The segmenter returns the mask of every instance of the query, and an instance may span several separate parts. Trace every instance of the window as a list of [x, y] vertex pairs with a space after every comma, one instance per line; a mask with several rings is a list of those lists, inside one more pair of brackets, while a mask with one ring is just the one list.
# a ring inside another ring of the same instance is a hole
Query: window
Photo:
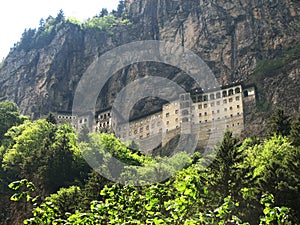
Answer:
[[134, 130], [134, 134], [137, 134], [137, 130]]
[[206, 104], [204, 104], [204, 108], [207, 108], [209, 106]]
[[241, 92], [240, 88], [239, 87], [235, 89], [235, 93], [237, 94]]
[[202, 115], [202, 113], [199, 113], [199, 117], [203, 116]]
[[225, 98], [223, 101], [224, 104], [227, 104], [227, 100]]
[[210, 99], [213, 100], [215, 99], [215, 95], [214, 94], [210, 94]]
[[146, 130], [149, 130], [149, 125], [147, 125], [146, 128]]
[[230, 89], [228, 93], [229, 96], [233, 95], [234, 93], [233, 89]]
[[183, 117], [182, 122], [184, 122], [184, 123], [189, 121], [188, 118], [184, 118]]
[[177, 119], [176, 117], [175, 122], [178, 122], [178, 118]]
[[170, 113], [166, 113], [166, 117], [169, 117], [170, 115]]
[[178, 114], [178, 110], [175, 110], [175, 114]]
[[203, 98], [204, 101], [208, 101], [208, 96], [206, 95], [204, 95]]
[[207, 116], [207, 112], [204, 112], [204, 115]]
[[233, 110], [233, 107], [228, 108], [231, 110]]
[[141, 127], [140, 130], [140, 132], [143, 132], [143, 127]]
[[189, 111], [187, 110], [183, 110], [182, 113], [182, 115], [189, 115]]
[[227, 91], [223, 91], [222, 94], [223, 97], [227, 97]]
[[233, 114], [231, 114], [230, 117], [233, 117]]
[[220, 113], [220, 110], [217, 110], [217, 113]]
[[229, 102], [233, 102], [233, 99], [231, 98], [229, 98]]
[[240, 105], [237, 105], [238, 110], [240, 107]]
[[202, 104], [199, 104], [198, 107], [198, 109], [202, 109]]
[[227, 108], [224, 108], [224, 111], [227, 112]]
[[216, 95], [217, 100], [219, 98], [221, 98], [221, 93], [219, 91]]
[[219, 105], [220, 105], [220, 101], [217, 101], [216, 104]]
[[211, 107], [214, 107], [214, 103], [211, 103]]
[[213, 112], [212, 110], [212, 114], [215, 114], [214, 110]]
[[169, 121], [166, 121], [166, 124], [169, 125]]
[[239, 101], [240, 100], [240, 96], [237, 96], [236, 99], [236, 101]]

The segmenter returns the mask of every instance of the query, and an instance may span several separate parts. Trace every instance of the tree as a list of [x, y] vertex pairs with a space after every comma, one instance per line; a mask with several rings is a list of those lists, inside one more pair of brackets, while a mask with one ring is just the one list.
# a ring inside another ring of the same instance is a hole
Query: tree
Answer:
[[238, 160], [239, 155], [238, 151], [237, 144], [239, 140], [235, 137], [233, 135], [231, 131], [226, 131], [223, 138], [222, 142], [216, 148], [217, 153], [215, 159], [210, 167], [210, 173], [214, 173], [214, 177], [212, 182], [215, 190], [221, 194], [222, 199], [229, 195], [230, 189], [235, 178], [232, 169], [234, 165]]
[[108, 10], [106, 8], [102, 8], [101, 13], [100, 11], [99, 17], [103, 17], [108, 15]]
[[112, 13], [114, 15], [118, 18], [121, 18], [123, 15], [125, 8], [125, 2], [122, 0], [120, 0], [117, 8], [117, 11], [114, 10]]
[[250, 146], [243, 151], [244, 159], [240, 166], [242, 168], [247, 168], [248, 172], [243, 179], [248, 181], [245, 187], [253, 192], [253, 199], [258, 199], [264, 193], [269, 193], [274, 195], [276, 205], [283, 205], [291, 208], [294, 215], [293, 219], [299, 223], [300, 195], [300, 175], [299, 171], [300, 165], [300, 149], [291, 145], [286, 137], [278, 136], [273, 136], [272, 138], [264, 141], [264, 143], [258, 145]]
[[6, 101], [0, 103], [0, 144], [1, 144], [4, 138], [5, 133], [9, 130], [8, 129], [12, 127], [20, 124], [24, 122], [27, 118], [28, 117], [21, 116], [19, 112], [19, 110], [16, 104], [12, 102]]
[[83, 180], [87, 174], [87, 165], [83, 159], [76, 145], [76, 140], [74, 130], [68, 125], [63, 125], [57, 126], [44, 120], [38, 120], [33, 122], [27, 121], [22, 125], [12, 128], [8, 133], [13, 143], [7, 148], [3, 155], [2, 165], [6, 175], [10, 181], [21, 179], [25, 177], [35, 183], [39, 192], [42, 193], [51, 193], [57, 191], [60, 187], [64, 187], [70, 185], [76, 180], [79, 182]]
[[283, 109], [276, 109], [275, 113], [270, 117], [268, 127], [269, 125], [269, 131], [271, 135], [275, 134], [284, 136], [288, 136], [290, 132], [291, 126], [291, 118], [287, 115], [285, 113]]
[[291, 126], [290, 135], [289, 137], [292, 142], [293, 145], [296, 146], [300, 146], [300, 116], [298, 116], [295, 121], [292, 122]]
[[46, 121], [53, 124], [57, 124], [57, 121], [53, 113], [49, 113], [46, 118]]

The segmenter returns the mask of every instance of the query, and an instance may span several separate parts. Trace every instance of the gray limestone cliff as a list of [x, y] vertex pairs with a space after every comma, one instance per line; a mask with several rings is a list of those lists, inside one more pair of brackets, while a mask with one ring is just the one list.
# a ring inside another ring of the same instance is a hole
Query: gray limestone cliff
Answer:
[[[204, 60], [214, 73], [221, 85], [236, 82], [253, 83], [257, 86], [258, 96], [257, 106], [253, 108], [253, 115], [247, 119], [253, 130], [259, 128], [274, 107], [282, 107], [293, 116], [300, 113], [299, 99], [300, 75], [300, 2], [295, 0], [224, 0], [127, 0], [125, 16], [131, 21], [129, 25], [117, 25], [108, 30], [94, 29], [87, 29], [68, 21], [62, 22], [54, 26], [55, 30], [43, 44], [33, 44], [26, 48], [18, 46], [12, 49], [2, 66], [0, 70], [0, 100], [14, 100], [20, 107], [22, 112], [36, 118], [46, 114], [51, 111], [71, 111], [74, 92], [79, 80], [93, 60], [104, 53], [120, 45], [139, 40], [160, 40], [174, 42], [191, 50]], [[127, 84], [139, 77], [150, 75], [164, 76], [177, 82], [187, 89], [192, 88], [193, 83], [183, 72], [173, 67], [156, 63], [139, 63], [127, 67], [118, 72], [107, 84], [103, 90], [98, 104], [98, 108], [110, 106], [118, 92]], [[136, 105], [136, 111], [148, 111], [153, 109], [153, 105], [144, 101]]]

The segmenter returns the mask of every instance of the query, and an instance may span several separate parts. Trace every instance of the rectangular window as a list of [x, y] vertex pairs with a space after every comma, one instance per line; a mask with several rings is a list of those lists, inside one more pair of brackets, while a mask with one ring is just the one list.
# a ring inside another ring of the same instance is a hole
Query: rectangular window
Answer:
[[198, 107], [198, 109], [202, 109], [202, 104], [199, 104]]
[[227, 100], [225, 98], [223, 101], [224, 104], [227, 104]]
[[236, 99], [236, 101], [239, 101], [240, 100], [240, 96], [237, 96]]
[[170, 113], [166, 113], [166, 117], [169, 117], [170, 115]]
[[234, 100], [231, 98], [229, 98], [229, 102], [232, 102]]
[[204, 104], [204, 108], [207, 108], [207, 104]]

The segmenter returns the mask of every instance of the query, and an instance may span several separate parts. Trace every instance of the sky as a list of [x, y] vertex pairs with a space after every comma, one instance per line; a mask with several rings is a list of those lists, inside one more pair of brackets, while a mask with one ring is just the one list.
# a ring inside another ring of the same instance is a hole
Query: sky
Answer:
[[117, 8], [119, 0], [87, 0], [83, 1], [59, 0], [9, 0], [1, 3], [0, 10], [0, 61], [7, 56], [11, 47], [20, 40], [22, 34], [25, 28], [38, 28], [40, 19], [42, 18], [46, 19], [50, 15], [55, 17], [61, 8], [63, 10], [65, 17], [74, 17], [82, 21], [92, 17], [99, 13], [102, 8], [106, 8], [110, 11]]

